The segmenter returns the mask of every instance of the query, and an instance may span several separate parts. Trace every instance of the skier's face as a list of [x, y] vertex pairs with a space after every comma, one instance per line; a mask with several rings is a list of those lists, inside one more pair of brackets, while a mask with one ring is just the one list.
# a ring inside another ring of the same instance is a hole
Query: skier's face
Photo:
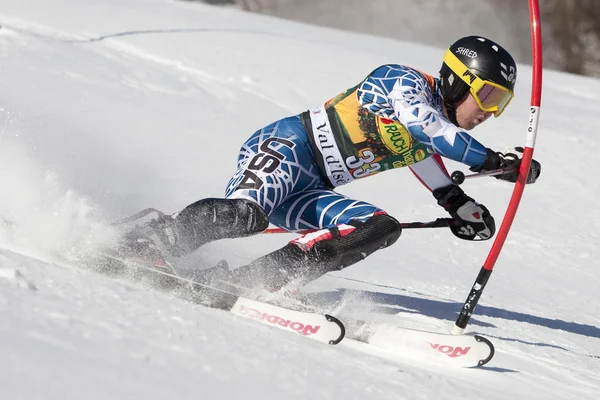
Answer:
[[489, 118], [494, 113], [482, 111], [469, 91], [462, 100], [458, 104], [456, 108], [456, 118], [460, 127], [466, 130], [470, 130], [477, 126]]

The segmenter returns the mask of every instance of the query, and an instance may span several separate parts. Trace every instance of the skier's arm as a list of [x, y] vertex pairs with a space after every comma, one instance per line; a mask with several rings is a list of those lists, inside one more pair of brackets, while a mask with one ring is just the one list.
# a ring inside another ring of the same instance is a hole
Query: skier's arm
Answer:
[[[524, 150], [523, 147], [515, 147], [514, 149], [505, 151], [504, 153], [494, 151], [490, 149], [486, 149], [486, 157], [482, 166], [478, 167], [471, 167], [470, 169], [475, 172], [480, 172], [501, 169], [510, 170], [509, 172], [494, 176], [499, 179], [515, 183], [517, 181], [518, 173]], [[535, 183], [541, 173], [541, 163], [532, 158], [526, 182], [528, 184]]]
[[421, 183], [431, 191], [447, 186], [452, 184], [448, 173], [440, 156], [435, 154], [434, 155], [414, 164], [410, 165], [409, 168]]
[[434, 96], [425, 76], [421, 73], [413, 69], [398, 65], [385, 65], [376, 69], [361, 85], [359, 89], [359, 99], [364, 107], [379, 115], [397, 120], [406, 127], [414, 139], [428, 146], [436, 153], [456, 161], [461, 162], [471, 167], [479, 167], [484, 164], [486, 156], [486, 148], [462, 129], [449, 122], [445, 116], [434, 107]]
[[466, 195], [459, 187], [452, 184], [444, 165], [442, 159], [439, 155], [436, 154], [410, 166], [409, 167], [416, 176], [432, 193], [440, 205], [449, 212], [455, 222], [449, 226], [453, 234], [463, 240], [485, 240], [490, 238], [494, 235], [495, 229], [495, 223], [493, 218], [486, 207]]

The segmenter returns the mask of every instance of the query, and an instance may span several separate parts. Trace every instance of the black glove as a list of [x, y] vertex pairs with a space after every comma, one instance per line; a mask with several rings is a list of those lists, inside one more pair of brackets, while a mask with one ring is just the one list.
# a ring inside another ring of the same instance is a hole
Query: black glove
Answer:
[[454, 220], [449, 226], [453, 234], [463, 240], [486, 240], [492, 238], [495, 232], [495, 223], [493, 218], [486, 207], [476, 202], [464, 193], [460, 187], [455, 185], [451, 185], [433, 190], [433, 195], [437, 200], [439, 205], [445, 208], [450, 214]]
[[[521, 147], [516, 147], [512, 150], [508, 150], [503, 153], [494, 151], [488, 148], [486, 150], [486, 158], [482, 166], [470, 168], [472, 171], [477, 172], [487, 171], [499, 169], [507, 169], [511, 168], [515, 170], [501, 175], [495, 175], [495, 178], [515, 183], [517, 179], [520, 165], [524, 149]], [[529, 184], [535, 182], [541, 173], [541, 164], [537, 161], [532, 159], [526, 183]]]

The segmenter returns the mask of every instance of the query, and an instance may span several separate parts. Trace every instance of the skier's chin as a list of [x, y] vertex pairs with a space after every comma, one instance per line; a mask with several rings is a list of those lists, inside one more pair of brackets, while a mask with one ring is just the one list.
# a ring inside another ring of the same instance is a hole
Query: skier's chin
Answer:
[[471, 121], [469, 122], [468, 122], [460, 124], [460, 128], [464, 130], [469, 131], [474, 128], [477, 124], [475, 122]]

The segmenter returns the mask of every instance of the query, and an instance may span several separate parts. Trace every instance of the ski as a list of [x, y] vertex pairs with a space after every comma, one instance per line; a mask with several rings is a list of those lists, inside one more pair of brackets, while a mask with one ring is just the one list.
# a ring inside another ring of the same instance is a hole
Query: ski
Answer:
[[363, 321], [354, 321], [348, 324], [347, 338], [366, 343], [394, 354], [439, 363], [462, 367], [480, 367], [486, 364], [493, 358], [495, 351], [493, 344], [485, 337], [478, 335], [456, 335], [419, 330], [382, 324], [373, 324]]
[[337, 344], [345, 337], [345, 326], [336, 318], [327, 314], [322, 314], [303, 311], [298, 311], [271, 304], [242, 297], [239, 297], [234, 305], [229, 311], [235, 315], [259, 321], [268, 325], [289, 331], [298, 333], [324, 343], [333, 344]]
[[306, 304], [299, 304], [302, 310], [292, 309], [287, 303], [285, 306], [247, 297], [248, 289], [217, 280], [221, 287], [216, 287], [177, 275], [172, 268], [156, 269], [143, 264], [105, 253], [99, 257], [125, 267], [135, 275], [143, 272], [161, 280], [159, 286], [177, 294], [180, 298], [205, 306], [224, 310], [242, 318], [253, 320], [265, 325], [295, 333], [328, 344], [338, 344], [345, 338], [364, 343], [382, 350], [388, 355], [411, 358], [461, 367], [479, 367], [485, 365], [493, 358], [495, 350], [493, 344], [485, 337], [478, 335], [454, 335], [420, 330], [347, 318], [343, 318], [347, 326], [337, 318], [329, 314], [317, 312], [313, 307], [309, 311]]
[[127, 260], [111, 254], [104, 253], [99, 256], [112, 263], [111, 269], [115, 267], [114, 263], [120, 264], [135, 275], [145, 274], [153, 277], [155, 283], [160, 282], [156, 285], [171, 292], [177, 292], [178, 296], [195, 303], [212, 308], [222, 309], [240, 317], [250, 319], [269, 326], [296, 333], [320, 342], [333, 345], [340, 343], [345, 335], [345, 326], [340, 320], [330, 314], [322, 314], [315, 312], [294, 310], [286, 307], [244, 297], [230, 289], [226, 290], [177, 275], [172, 267], [161, 269], [153, 268], [131, 260]]

